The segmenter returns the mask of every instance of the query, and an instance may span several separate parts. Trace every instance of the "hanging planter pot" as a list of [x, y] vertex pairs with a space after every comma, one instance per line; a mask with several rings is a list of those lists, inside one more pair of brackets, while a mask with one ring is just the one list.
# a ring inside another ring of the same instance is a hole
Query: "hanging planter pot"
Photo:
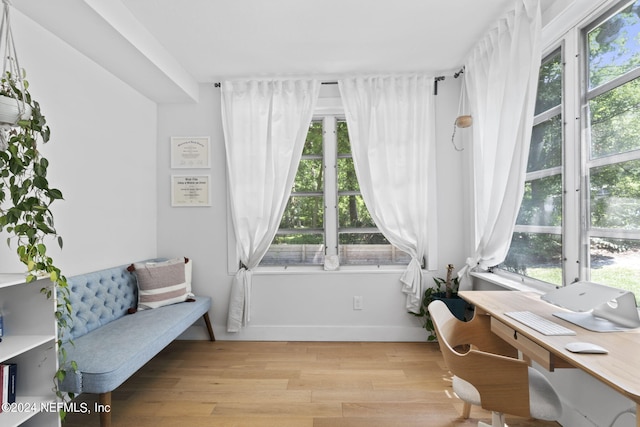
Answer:
[[25, 97], [28, 85], [24, 79], [24, 71], [20, 68], [10, 23], [10, 15], [9, 0], [2, 0], [4, 4], [2, 19], [0, 22], [0, 55], [3, 59], [2, 68], [2, 74], [0, 77], [0, 127], [6, 130], [8, 126], [17, 126], [20, 120], [31, 120], [32, 111], [28, 101]]
[[0, 125], [16, 126], [19, 120], [28, 120], [31, 116], [31, 107], [27, 104], [23, 103], [21, 100], [7, 96], [0, 95]]
[[[467, 98], [465, 81], [464, 77], [461, 84], [460, 97], [458, 111], [458, 115], [454, 122], [453, 131], [451, 141], [456, 151], [461, 151], [465, 149], [463, 147], [459, 148], [458, 147], [455, 142], [455, 137], [457, 128], [465, 129], [470, 127], [473, 123], [473, 117], [467, 112], [468, 108], [466, 105]], [[455, 75], [456, 78], [462, 73], [464, 72], [464, 67], [460, 72]]]

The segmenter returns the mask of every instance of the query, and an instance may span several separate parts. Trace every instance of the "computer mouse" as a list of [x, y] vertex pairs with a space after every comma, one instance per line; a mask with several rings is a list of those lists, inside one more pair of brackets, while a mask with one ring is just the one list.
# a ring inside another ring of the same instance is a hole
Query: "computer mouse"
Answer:
[[609, 351], [598, 345], [592, 343], [584, 342], [572, 342], [565, 345], [565, 348], [570, 351], [576, 353], [586, 353], [601, 354], [605, 354]]

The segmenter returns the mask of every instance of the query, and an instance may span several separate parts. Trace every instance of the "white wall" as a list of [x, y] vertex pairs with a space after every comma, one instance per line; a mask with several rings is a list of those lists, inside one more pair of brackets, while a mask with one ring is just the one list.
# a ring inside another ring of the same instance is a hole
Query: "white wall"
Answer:
[[[32, 95], [39, 103], [51, 129], [51, 142], [41, 146], [41, 151], [50, 160], [49, 183], [63, 192], [65, 200], [54, 203], [53, 207], [57, 229], [65, 241], [62, 252], [52, 240], [49, 245], [51, 254], [67, 276], [152, 257], [156, 255], [156, 157], [155, 153], [157, 112], [156, 105], [17, 11], [12, 9], [12, 24], [21, 66], [26, 69]], [[0, 272], [24, 271], [15, 254], [15, 248], [6, 248], [4, 234], [0, 239]]]
[[[254, 276], [250, 325], [238, 334], [226, 334], [227, 306], [232, 275], [228, 267], [227, 238], [228, 226], [224, 144], [220, 111], [220, 90], [210, 85], [202, 85], [199, 105], [160, 105], [158, 115], [158, 183], [160, 195], [158, 213], [158, 256], [187, 256], [194, 260], [194, 288], [196, 292], [212, 296], [214, 301], [212, 315], [216, 335], [219, 339], [262, 340], [425, 340], [426, 335], [418, 320], [406, 313], [403, 295], [400, 290], [400, 270], [391, 271], [283, 272], [256, 272]], [[439, 218], [439, 276], [444, 275], [446, 263], [461, 265], [467, 254], [461, 249], [463, 241], [462, 216], [465, 206], [461, 203], [462, 181], [462, 155], [453, 149], [450, 141], [453, 122], [456, 114], [460, 82], [450, 77], [439, 83], [439, 94], [436, 99], [438, 127], [437, 157], [440, 192], [437, 207]], [[211, 174], [213, 206], [209, 207], [181, 208], [170, 207], [170, 175], [186, 173]], [[170, 136], [211, 136], [211, 168], [202, 170], [170, 169]], [[356, 295], [364, 297], [364, 310], [353, 311], [353, 299]], [[201, 326], [192, 336], [205, 337]], [[430, 285], [432, 281], [428, 273], [425, 282]]]

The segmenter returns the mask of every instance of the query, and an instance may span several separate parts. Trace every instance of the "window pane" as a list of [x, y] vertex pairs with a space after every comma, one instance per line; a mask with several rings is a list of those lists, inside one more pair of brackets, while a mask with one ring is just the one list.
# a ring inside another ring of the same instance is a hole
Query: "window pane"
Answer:
[[527, 172], [537, 171], [555, 167], [561, 166], [562, 162], [562, 123], [561, 116], [558, 115], [533, 127], [528, 160]]
[[638, 302], [640, 302], [640, 241], [634, 240], [595, 238], [591, 238], [590, 245], [591, 281], [622, 289], [628, 290], [633, 292]]
[[360, 190], [354, 167], [353, 159], [350, 157], [342, 157], [337, 159], [338, 171], [338, 191], [352, 191], [359, 192]]
[[562, 222], [562, 188], [561, 175], [557, 174], [552, 176], [525, 182], [525, 191], [516, 224], [521, 225], [556, 226], [560, 226]]
[[561, 104], [562, 71], [561, 54], [559, 51], [558, 53], [543, 63], [540, 69], [538, 82], [536, 103], [535, 110], [535, 116]]
[[401, 264], [405, 265], [409, 263], [410, 257], [404, 252], [391, 245], [381, 233], [339, 233], [339, 249], [340, 263], [346, 265], [369, 265], [392, 264]]
[[280, 223], [280, 229], [286, 229], [290, 230], [297, 229], [322, 229], [324, 225], [324, 202], [322, 195], [315, 196], [291, 196]]
[[354, 191], [358, 192], [360, 190], [356, 175], [352, 156], [350, 143], [348, 135], [346, 122], [342, 121], [337, 122], [338, 150], [337, 168], [338, 176], [338, 191]]
[[631, 151], [640, 148], [640, 79], [636, 79], [628, 83], [607, 92], [593, 99], [589, 102], [591, 134], [591, 158], [598, 158], [613, 154]]
[[337, 121], [336, 125], [337, 139], [337, 153], [340, 155], [346, 154], [351, 155], [351, 147], [349, 139], [348, 130], [346, 121]]
[[339, 228], [349, 228], [376, 227], [376, 226], [365, 205], [361, 195], [343, 195], [338, 197], [338, 218]]
[[293, 192], [318, 192], [322, 193], [323, 189], [324, 177], [323, 175], [324, 171], [323, 163], [322, 159], [308, 159], [302, 158], [299, 164], [293, 188]]
[[594, 88], [610, 81], [640, 66], [640, 47], [638, 38], [639, 28], [640, 0], [614, 15], [589, 32], [587, 36], [588, 50], [589, 88]]
[[543, 233], [531, 233], [517, 232], [513, 234], [510, 249], [507, 258], [500, 267], [508, 271], [554, 284], [558, 285], [562, 285], [562, 241], [561, 236], [553, 234]]
[[317, 264], [319, 265], [324, 263], [324, 238], [322, 233], [318, 234], [303, 234], [277, 235], [274, 239], [268, 251], [262, 260], [260, 265], [284, 265]]
[[303, 150], [303, 155], [315, 155], [322, 156], [323, 150], [323, 139], [322, 122], [311, 122]]
[[339, 244], [366, 245], [372, 245], [376, 244], [389, 245], [389, 243], [382, 233], [377, 232], [363, 233], [357, 233], [354, 232], [350, 233], [339, 233]]
[[590, 196], [591, 226], [601, 228], [628, 229], [640, 229], [640, 159], [628, 162], [613, 164], [591, 169], [590, 180]]
[[[547, 229], [537, 229], [533, 227], [553, 227], [557, 229], [562, 226], [563, 205], [562, 196], [563, 136], [564, 130], [561, 105], [563, 101], [563, 76], [562, 49], [558, 50], [542, 62], [539, 74], [535, 108], [536, 124], [533, 128], [528, 156], [527, 171], [528, 175], [520, 208], [516, 222], [517, 226], [512, 238], [509, 251], [504, 262], [498, 268], [554, 284], [562, 285], [562, 239], [560, 233], [556, 234], [549, 233]], [[543, 122], [539, 116], [545, 113]]]

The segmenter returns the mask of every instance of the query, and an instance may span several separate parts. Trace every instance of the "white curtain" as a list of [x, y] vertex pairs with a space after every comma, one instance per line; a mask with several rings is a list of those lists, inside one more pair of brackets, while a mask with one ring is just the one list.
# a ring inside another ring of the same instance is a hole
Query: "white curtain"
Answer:
[[467, 259], [467, 265], [461, 273], [475, 267], [485, 269], [503, 262], [507, 254], [524, 190], [524, 185], [532, 127], [539, 69], [541, 62], [540, 37], [541, 22], [539, 0], [518, 0], [514, 11], [510, 13], [476, 45], [466, 63], [464, 76], [473, 117], [473, 141], [471, 145], [475, 223], [474, 253]]
[[229, 195], [231, 212], [237, 245], [237, 252], [241, 265], [233, 280], [230, 297], [227, 328], [229, 332], [238, 332], [250, 319], [251, 273], [267, 251], [275, 234], [290, 195], [320, 87], [320, 82], [316, 80], [280, 80], [252, 81], [226, 81], [222, 83], [222, 115], [226, 149]]
[[358, 77], [339, 80], [339, 87], [345, 110], [355, 169], [364, 201], [376, 224], [388, 241], [411, 256], [411, 261], [401, 278], [402, 290], [406, 295], [406, 309], [418, 313], [422, 294], [422, 260], [427, 259], [429, 269], [435, 269], [436, 219], [436, 205], [430, 201], [434, 200], [435, 177], [434, 158], [434, 78], [422, 75], [404, 76]]

